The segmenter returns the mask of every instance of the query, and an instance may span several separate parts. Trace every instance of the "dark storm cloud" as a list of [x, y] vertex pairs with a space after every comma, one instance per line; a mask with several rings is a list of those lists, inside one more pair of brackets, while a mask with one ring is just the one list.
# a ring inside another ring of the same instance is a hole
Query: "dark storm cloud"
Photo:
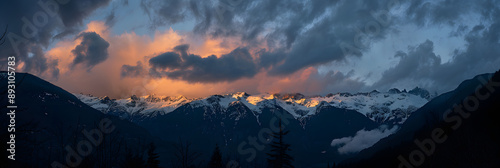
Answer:
[[466, 15], [475, 3], [472, 1], [465, 0], [453, 1], [446, 0], [442, 1], [434, 2], [423, 0], [410, 1], [410, 5], [406, 12], [408, 16], [414, 20], [418, 25], [425, 25], [429, 21], [433, 23], [438, 23], [455, 24], [456, 19], [458, 19], [462, 15]]
[[60, 9], [59, 13], [64, 24], [65, 25], [69, 27], [74, 26], [78, 24], [82, 24], [83, 19], [90, 15], [93, 11], [102, 6], [108, 5], [111, 0], [87, 0], [83, 1], [77, 0], [71, 0], [71, 1], [60, 8]]
[[[140, 4], [141, 9], [147, 14], [149, 18], [151, 23], [150, 28], [155, 29], [160, 26], [167, 24], [174, 24], [183, 21], [187, 16], [187, 0], [167, 0], [163, 1], [149, 0], [142, 0]], [[205, 1], [200, 1], [201, 4]]]
[[465, 34], [468, 29], [468, 26], [464, 25], [459, 25], [456, 29], [455, 31], [450, 32], [449, 36], [452, 37], [460, 37], [464, 34]]
[[416, 47], [409, 47], [408, 52], [399, 51], [394, 56], [400, 58], [399, 62], [396, 66], [385, 71], [382, 76], [384, 76], [378, 82], [374, 84], [374, 88], [383, 88], [387, 89], [397, 82], [401, 80], [405, 80], [409, 79], [416, 80], [424, 80], [421, 78], [432, 78], [428, 75], [434, 74], [436, 70], [437, 70], [441, 63], [441, 58], [434, 53], [434, 45], [432, 41], [427, 40]]
[[500, 13], [496, 13], [499, 14], [496, 21], [487, 28], [482, 25], [479, 25], [473, 28], [464, 38], [467, 43], [467, 48], [463, 50], [455, 50], [454, 53], [453, 60], [442, 65], [440, 70], [435, 73], [435, 80], [441, 84], [446, 85], [453, 85], [467, 78], [470, 78], [481, 73], [491, 73], [498, 70], [500, 67], [500, 46]]
[[[121, 76], [139, 76], [149, 71], [150, 75], [194, 82], [211, 82], [232, 81], [247, 77], [252, 77], [261, 70], [272, 76], [288, 76], [310, 67], [343, 61], [350, 57], [362, 57], [365, 52], [370, 50], [371, 44], [385, 38], [390, 33], [398, 32], [397, 28], [408, 26], [417, 26], [421, 28], [433, 28], [441, 26], [451, 26], [453, 31], [448, 33], [453, 37], [464, 38], [467, 44], [465, 48], [455, 50], [450, 62], [442, 62], [440, 57], [434, 53], [434, 47], [440, 44], [427, 41], [396, 54], [399, 64], [386, 71], [381, 80], [373, 86], [388, 87], [393, 83], [405, 81], [409, 83], [423, 82], [427, 86], [451, 86], [472, 75], [484, 72], [491, 72], [498, 59], [498, 22], [498, 0], [479, 0], [475, 1], [463, 0], [425, 0], [384, 0], [380, 1], [334, 0], [212, 0], [205, 1], [185, 0], [142, 0], [140, 7], [150, 20], [150, 27], [169, 26], [186, 21], [194, 22], [193, 33], [207, 37], [236, 38], [246, 45], [218, 58], [214, 56], [203, 58], [188, 53], [188, 45], [176, 46], [172, 52], [162, 53], [142, 64], [122, 66]], [[25, 0], [4, 2], [0, 9], [0, 28], [9, 23], [9, 31], [4, 45], [0, 46], [0, 63], [5, 63], [7, 56], [16, 55], [24, 63], [24, 70], [35, 73], [41, 73], [49, 71], [56, 77], [59, 70], [51, 67], [58, 64], [56, 60], [47, 60], [43, 51], [54, 41], [81, 31], [82, 21], [98, 8], [109, 4], [110, 0], [101, 1], [97, 0], [84, 1], [72, 0], [67, 4], [55, 6], [25, 5], [32, 1]], [[103, 39], [88, 37], [89, 43], [81, 44], [74, 50], [75, 58], [72, 65], [82, 65], [89, 69], [107, 59], [106, 43]], [[362, 87], [358, 79], [342, 84], [338, 81], [347, 81], [354, 76], [340, 73], [332, 73], [329, 80], [318, 77], [317, 80], [334, 81], [343, 86], [355, 85], [357, 89]], [[111, 26], [119, 19], [123, 19], [113, 9], [105, 19], [107, 26]], [[477, 16], [482, 24], [475, 26], [466, 19], [476, 19]], [[247, 49], [256, 49], [256, 55], [251, 57]], [[395, 16], [384, 15], [390, 10], [396, 12]], [[57, 2], [50, 0], [40, 0], [49, 3]], [[95, 45], [95, 49], [89, 49], [88, 45]], [[129, 0], [124, 0], [122, 4], [127, 5]]]
[[105, 24], [107, 27], [107, 29], [111, 29], [116, 23], [118, 20], [122, 19], [118, 14], [117, 16], [116, 11], [121, 7], [128, 6], [128, 0], [125, 0], [120, 3], [114, 3], [110, 5], [112, 5], [112, 9], [110, 10], [108, 15], [105, 18]]
[[6, 42], [1, 46], [0, 59], [0, 63], [4, 64], [8, 56], [16, 56], [18, 61], [22, 61], [25, 63], [23, 71], [39, 74], [49, 71], [56, 78], [58, 74], [58, 69], [49, 65], [55, 65], [47, 60], [43, 51], [47, 48], [49, 44], [56, 36], [56, 39], [66, 35], [73, 34], [84, 18], [88, 16], [93, 11], [99, 7], [107, 4], [110, 0], [98, 1], [79, 1], [75, 0], [67, 1], [59, 1], [45, 0], [39, 1], [19, 0], [17, 1], [4, 1], [0, 7], [0, 12], [1, 28], [8, 24], [9, 28], [6, 38]]
[[406, 13], [409, 18], [420, 26], [428, 24], [447, 24], [454, 25], [460, 22], [460, 19], [463, 19], [471, 14], [477, 14], [489, 20], [494, 15], [494, 11], [498, 8], [498, 1], [492, 0], [477, 0], [473, 1], [467, 0], [446, 0], [436, 1], [416, 0], [412, 0], [406, 12]]
[[58, 80], [60, 71], [58, 67], [58, 63], [60, 63], [56, 60], [50, 60], [52, 61], [48, 61], [48, 66], [52, 68], [51, 73], [52, 77], [56, 79], [57, 80]]
[[175, 52], [170, 52], [164, 53], [150, 59], [149, 62], [151, 68], [150, 70], [150, 74], [155, 77], [167, 77], [173, 79], [182, 80], [195, 83], [198, 82], [204, 83], [205, 82], [212, 83], [228, 81], [232, 81], [247, 77], [249, 78], [254, 76], [258, 72], [258, 68], [248, 50], [244, 48], [238, 48], [229, 53], [218, 58], [214, 55], [203, 58], [197, 55], [189, 54], [187, 52], [189, 45], [181, 45], [174, 48]]
[[[341, 61], [350, 56], [362, 56], [362, 52], [369, 49], [370, 44], [377, 41], [385, 36], [390, 28], [389, 19], [382, 22], [377, 22], [376, 17], [372, 17], [372, 12], [375, 11], [373, 15], [378, 16], [386, 10], [389, 3], [380, 1], [378, 2], [371, 1], [363, 2], [347, 1], [336, 4], [336, 11], [328, 11], [328, 6], [331, 6], [331, 1], [322, 3], [313, 1], [310, 7], [306, 7], [293, 18], [289, 26], [283, 27], [283, 31], [286, 38], [286, 47], [292, 48], [285, 54], [285, 58], [282, 64], [276, 64], [269, 73], [272, 75], [287, 75], [295, 72], [307, 67], [319, 65], [334, 61]], [[313, 24], [312, 20], [316, 19], [321, 16], [323, 19]], [[313, 26], [308, 29], [303, 29], [309, 25]], [[325, 14], [332, 13], [331, 15], [323, 15]], [[301, 15], [306, 12], [305, 16]]]
[[149, 62], [150, 66], [155, 69], [162, 69], [160, 70], [169, 69], [176, 69], [181, 67], [182, 62], [181, 58], [179, 54], [174, 52], [168, 52], [159, 55], [150, 59]]
[[[342, 60], [348, 55], [362, 56], [361, 52], [355, 52], [351, 54], [345, 54], [341, 47], [341, 44], [355, 45], [354, 40], [358, 33], [358, 28], [362, 33], [363, 45], [358, 45], [359, 50], [366, 50], [370, 43], [384, 36], [387, 31], [387, 23], [374, 23], [378, 21], [372, 16], [372, 10], [377, 17], [384, 11], [392, 8], [389, 1], [340, 1], [322, 0], [314, 1], [292, 1], [284, 0], [268, 1], [264, 0], [244, 1], [205, 1], [199, 2], [174, 0], [167, 2], [145, 1], [143, 6], [149, 6], [144, 11], [153, 16], [154, 23], [173, 24], [188, 18], [197, 20], [193, 32], [214, 37], [237, 37], [251, 45], [260, 43], [257, 37], [262, 36], [272, 50], [261, 52], [262, 57], [260, 61], [263, 67], [271, 68], [270, 75], [288, 75], [307, 67]], [[364, 31], [367, 24], [379, 24], [373, 27], [378, 32], [372, 33]], [[167, 13], [162, 9], [173, 9]], [[268, 25], [272, 25], [271, 30]]]
[[138, 61], [136, 66], [128, 65], [123, 65], [121, 68], [121, 76], [122, 78], [127, 77], [137, 77], [141, 76], [145, 74], [145, 69], [143, 65], [142, 66], [142, 62]]
[[94, 32], [86, 32], [76, 36], [82, 39], [81, 43], [75, 47], [76, 48], [71, 51], [75, 57], [72, 64], [72, 68], [78, 64], [83, 64], [89, 71], [96, 65], [105, 61], [108, 57], [108, 52], [107, 50], [110, 45], [107, 41], [102, 38], [101, 36]]
[[388, 88], [403, 84], [419, 85], [441, 92], [450, 90], [457, 86], [457, 84], [466, 79], [471, 78], [478, 74], [494, 72], [499, 69], [500, 61], [500, 17], [497, 17], [495, 22], [491, 24], [488, 28], [482, 25], [477, 25], [463, 37], [467, 43], [467, 47], [462, 50], [454, 50], [453, 59], [448, 62], [441, 64], [441, 58], [434, 53], [433, 46], [435, 45], [429, 40], [421, 44], [415, 48], [410, 48], [407, 53], [399, 52], [395, 55], [401, 59], [396, 66], [384, 72], [381, 80], [373, 85], [374, 88]]
[[263, 49], [256, 54], [259, 55], [259, 65], [262, 67], [267, 69], [272, 66], [282, 62], [285, 58], [286, 55], [284, 51], [282, 51], [268, 52], [264, 49]]
[[[414, 24], [418, 26], [441, 25], [459, 26], [454, 32], [450, 32], [450, 36], [458, 37], [467, 34], [468, 27], [460, 23], [467, 17], [478, 15], [485, 21], [491, 20], [495, 15], [495, 9], [499, 7], [497, 2], [490, 0], [483, 0], [473, 1], [463, 0], [453, 1], [449, 0], [433, 1], [418, 0], [408, 1], [401, 0], [373, 1], [332, 1], [324, 0], [306, 1], [282, 0], [268, 1], [262, 0], [242, 1], [238, 0], [220, 1], [204, 1], [200, 2], [175, 0], [162, 2], [151, 0], [146, 0], [144, 4], [148, 7], [145, 12], [149, 13], [156, 26], [175, 24], [184, 20], [192, 19], [196, 21], [193, 32], [214, 37], [238, 37], [249, 45], [260, 44], [258, 37], [263, 37], [269, 49], [258, 52], [258, 65], [268, 70], [268, 74], [278, 76], [289, 75], [302, 69], [335, 61], [341, 61], [350, 56], [362, 56], [365, 51], [369, 50], [371, 44], [385, 38], [388, 33], [395, 32], [398, 25], [407, 24]], [[386, 11], [404, 9], [402, 16], [390, 16]], [[408, 55], [400, 58], [413, 58]], [[427, 41], [424, 47], [429, 47]]]
[[359, 79], [353, 79], [353, 75], [354, 71], [353, 70], [345, 74], [341, 72], [335, 72], [331, 71], [327, 73], [324, 77], [321, 77], [315, 80], [321, 81], [325, 81], [324, 82], [326, 86], [325, 88], [327, 92], [333, 93], [342, 92], [349, 92], [354, 93], [359, 92], [365, 88], [366, 88], [366, 86], [365, 82], [364, 82]]
[[29, 71], [42, 72], [48, 69], [47, 60], [44, 56], [43, 49], [37, 46], [33, 46], [30, 48], [28, 48], [30, 52], [27, 57], [31, 60], [25, 62], [25, 67], [27, 67], [23, 70]]
[[187, 50], [189, 49], [189, 45], [187, 44], [181, 44], [183, 45], [179, 45], [175, 47], [174, 46], [174, 50], [181, 53], [182, 56], [187, 56]]
[[[467, 46], [463, 49], [454, 49], [451, 60], [447, 62], [441, 62], [441, 58], [434, 53], [434, 46], [437, 45], [428, 40], [418, 46], [409, 48], [408, 52], [399, 51], [395, 56], [401, 59], [396, 66], [385, 71], [381, 79], [372, 86], [374, 88], [383, 88], [396, 87], [399, 85], [417, 85], [441, 92], [450, 90], [457, 86], [461, 81], [482, 73], [490, 73], [498, 70], [500, 63], [500, 9], [498, 4], [495, 4], [490, 1], [481, 1], [467, 6], [455, 4], [451, 4], [447, 1], [438, 4], [446, 4], [458, 7], [455, 10], [461, 11], [462, 8], [470, 8], [463, 11], [482, 9], [477, 12], [488, 25], [480, 24], [468, 29], [466, 26], [460, 25], [449, 35], [463, 37]], [[440, 22], [440, 18], [447, 16], [448, 22], [441, 23], [451, 23], [457, 19], [461, 14], [449, 11], [448, 15], [435, 12], [431, 12], [424, 16], [434, 22]], [[481, 8], [474, 8], [481, 6]]]
[[108, 28], [114, 26], [114, 25], [116, 22], [117, 21], [116, 18], [114, 10], [110, 12], [110, 14], [106, 16], [105, 23], [106, 24]]
[[[292, 45], [291, 51], [284, 53], [284, 62], [281, 64], [277, 64], [270, 70], [269, 74], [274, 75], [287, 75], [297, 71], [306, 67], [317, 65], [324, 63], [329, 62], [336, 60], [343, 60], [347, 56], [343, 54], [343, 52], [339, 46], [342, 42], [342, 40], [329, 33], [330, 29], [329, 23], [323, 22], [313, 28], [310, 31], [306, 32], [304, 36], [300, 37], [298, 41]], [[276, 59], [280, 59], [279, 57]]]

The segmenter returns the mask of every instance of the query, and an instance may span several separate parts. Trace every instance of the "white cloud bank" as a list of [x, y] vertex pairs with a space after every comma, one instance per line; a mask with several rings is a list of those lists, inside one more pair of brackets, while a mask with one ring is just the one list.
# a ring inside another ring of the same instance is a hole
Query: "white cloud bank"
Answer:
[[350, 136], [351, 137], [346, 137], [335, 139], [332, 140], [331, 145], [333, 147], [335, 147], [340, 146], [337, 151], [341, 154], [346, 154], [355, 153], [372, 146], [373, 145], [381, 139], [386, 137], [396, 132], [400, 128], [397, 126], [393, 126], [393, 127], [389, 129], [389, 127], [385, 125], [383, 125], [375, 129], [368, 131], [364, 129], [358, 131], [354, 137]]

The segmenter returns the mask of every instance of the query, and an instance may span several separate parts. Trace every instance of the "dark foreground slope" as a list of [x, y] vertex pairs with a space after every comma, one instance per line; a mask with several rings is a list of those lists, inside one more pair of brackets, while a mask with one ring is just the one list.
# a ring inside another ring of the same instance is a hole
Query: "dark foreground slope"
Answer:
[[[240, 166], [266, 167], [266, 154], [270, 149], [268, 142], [272, 128], [278, 125], [277, 119], [282, 118], [286, 130], [290, 131], [284, 140], [292, 146], [290, 153], [296, 160], [292, 163], [298, 167], [316, 167], [320, 165], [326, 166], [329, 161], [331, 162], [340, 157], [330, 145], [333, 139], [354, 135], [358, 131], [365, 128], [369, 130], [378, 127], [377, 123], [355, 111], [330, 107], [325, 107], [316, 115], [301, 121], [295, 119], [287, 112], [279, 106], [263, 109], [262, 113], [254, 113], [241, 103], [235, 102], [226, 110], [215, 105], [213, 109], [202, 107], [197, 107], [187, 104], [168, 114], [145, 119], [136, 123], [150, 131], [152, 135], [157, 136], [170, 143], [176, 142], [180, 139], [191, 142], [193, 150], [203, 154], [196, 162], [201, 162], [209, 160], [215, 145], [219, 145], [224, 156], [231, 160], [237, 161]], [[170, 153], [166, 155], [173, 155], [176, 153]], [[308, 122], [304, 125], [300, 122]]]
[[[0, 148], [3, 152], [0, 161], [0, 167], [49, 167], [53, 164], [58, 166], [65, 165], [69, 167], [108, 167], [117, 166], [124, 161], [126, 153], [135, 153], [139, 154], [145, 151], [145, 146], [152, 141], [151, 135], [144, 129], [130, 122], [121, 120], [116, 117], [105, 115], [79, 101], [76, 97], [60, 88], [30, 74], [20, 73], [16, 74], [15, 103], [17, 107], [15, 114], [15, 132], [10, 132], [7, 129], [13, 115], [6, 115], [11, 109], [6, 109], [7, 103], [7, 79], [3, 71], [0, 77], [0, 99], [1, 113], [0, 118], [1, 124], [0, 135], [2, 144]], [[11, 133], [15, 134], [15, 161], [6, 158], [12, 154], [6, 150], [11, 147], [4, 144], [10, 140]]]
[[413, 114], [401, 128], [398, 132], [380, 141], [373, 146], [360, 152], [356, 158], [345, 161], [341, 164], [346, 167], [461, 167], [500, 167], [500, 124], [497, 115], [500, 111], [500, 72], [493, 74], [480, 75], [461, 84], [453, 91], [444, 94], [434, 99]]

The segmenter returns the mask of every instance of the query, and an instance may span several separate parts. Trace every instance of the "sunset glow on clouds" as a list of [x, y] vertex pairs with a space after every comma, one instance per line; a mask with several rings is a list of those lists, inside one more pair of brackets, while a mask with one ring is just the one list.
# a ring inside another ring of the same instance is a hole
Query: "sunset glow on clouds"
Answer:
[[[157, 31], [152, 39], [146, 35], [138, 35], [132, 32], [118, 35], [110, 35], [108, 29], [104, 23], [99, 21], [94, 21], [87, 24], [87, 28], [79, 33], [94, 32], [111, 44], [108, 50], [109, 56], [104, 62], [100, 63], [88, 71], [82, 66], [71, 68], [74, 58], [73, 49], [82, 42], [82, 38], [70, 39], [58, 42], [55, 47], [46, 52], [48, 60], [58, 60], [59, 77], [54, 83], [64, 86], [70, 90], [76, 90], [83, 93], [99, 93], [114, 97], [124, 97], [136, 94], [181, 95], [192, 97], [205, 96], [217, 93], [230, 93], [244, 90], [250, 93], [264, 93], [295, 92], [299, 91], [311, 94], [320, 94], [327, 83], [320, 83], [320, 78], [316, 68], [311, 67], [284, 77], [278, 77], [268, 76], [264, 70], [259, 70], [253, 77], [246, 77], [230, 82], [212, 82], [206, 83], [185, 81], [166, 78], [158, 78], [150, 77], [148, 71], [150, 67], [148, 60], [161, 53], [172, 51], [174, 47], [183, 44], [188, 41], [195, 41], [188, 52], [205, 58], [211, 55], [219, 56], [229, 53], [240, 45], [233, 41], [216, 39], [195, 39], [188, 35], [183, 35], [170, 29], [165, 31]], [[143, 67], [144, 72], [137, 76], [129, 77], [119, 76], [123, 65], [137, 66], [138, 61]], [[254, 60], [256, 51], [251, 51]]]
[[[370, 91], [376, 89], [383, 91], [393, 87], [402, 87], [408, 89], [418, 86], [434, 91], [443, 92], [450, 90], [459, 82], [478, 74], [495, 71], [500, 63], [498, 34], [500, 19], [498, 5], [486, 5], [488, 1], [447, 3], [443, 1], [435, 2], [426, 7], [425, 2], [385, 1], [266, 1], [260, 0], [231, 2], [228, 9], [216, 8], [228, 2], [218, 1], [202, 1], [198, 2], [178, 0], [160, 1], [151, 0], [135, 1], [117, 1], [84, 2], [74, 1], [58, 6], [62, 9], [47, 18], [47, 24], [35, 26], [36, 33], [31, 37], [26, 37], [24, 22], [18, 21], [25, 17], [33, 23], [32, 16], [44, 8], [23, 6], [21, 1], [11, 3], [12, 9], [0, 10], [2, 19], [10, 25], [6, 43], [1, 48], [0, 61], [4, 62], [7, 55], [16, 55], [18, 59], [18, 69], [41, 77], [71, 92], [123, 98], [133, 94], [182, 95], [196, 97], [244, 91], [251, 94], [262, 93], [283, 93], [298, 92], [308, 95], [324, 95], [328, 93]], [[480, 22], [462, 22], [472, 18]], [[462, 10], [444, 8], [451, 5]], [[383, 20], [382, 13], [389, 17]], [[447, 15], [439, 14], [448, 11]], [[345, 49], [356, 49], [349, 52]]]

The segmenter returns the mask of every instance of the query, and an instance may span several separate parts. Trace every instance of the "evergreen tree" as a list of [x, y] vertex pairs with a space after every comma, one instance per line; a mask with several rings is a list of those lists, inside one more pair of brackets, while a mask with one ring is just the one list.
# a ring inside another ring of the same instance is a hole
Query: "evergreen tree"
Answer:
[[223, 167], [222, 158], [222, 156], [218, 145], [217, 143], [212, 156], [208, 166], [210, 168], [221, 168]]
[[145, 166], [144, 160], [143, 160], [142, 156], [133, 154], [130, 150], [129, 150], [126, 155], [124, 161], [122, 162], [120, 167], [125, 168], [144, 168]]
[[282, 123], [280, 118], [279, 123], [280, 132], [273, 132], [271, 136], [273, 137], [273, 141], [271, 144], [271, 149], [269, 153], [266, 154], [270, 157], [267, 159], [268, 163], [268, 167], [275, 168], [293, 168], [295, 167], [291, 164], [294, 159], [286, 152], [291, 151], [290, 146], [290, 144], [286, 144], [283, 140], [284, 135], [288, 135], [289, 131], [283, 131]]
[[155, 152], [156, 146], [155, 147], [154, 143], [151, 143], [147, 152], [148, 158], [146, 163], [146, 167], [149, 168], [159, 168], [160, 161], [158, 160], [159, 156], [158, 153]]
[[174, 163], [173, 167], [177, 167], [186, 168], [197, 167], [195, 166], [196, 164], [198, 159], [201, 155], [201, 153], [193, 151], [191, 145], [192, 144], [188, 141], [182, 141], [179, 137], [179, 143], [175, 144], [174, 143], [175, 153], [174, 153], [176, 160], [177, 158], [177, 163]]

